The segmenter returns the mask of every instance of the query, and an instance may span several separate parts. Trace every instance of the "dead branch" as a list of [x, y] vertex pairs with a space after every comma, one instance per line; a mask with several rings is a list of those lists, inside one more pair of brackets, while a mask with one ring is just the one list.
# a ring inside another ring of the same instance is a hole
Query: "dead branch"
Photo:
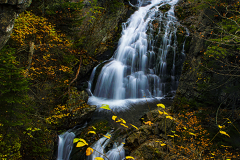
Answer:
[[31, 42], [29, 43], [30, 47], [28, 59], [28, 65], [26, 69], [26, 72], [24, 76], [27, 77], [29, 72], [30, 66], [31, 68], [32, 59], [34, 51], [34, 42]]
[[79, 67], [78, 68], [75, 78], [70, 82], [68, 86], [68, 91], [69, 97], [70, 99], [70, 87], [73, 82], [77, 79], [79, 74], [82, 62], [82, 57], [80, 57]]

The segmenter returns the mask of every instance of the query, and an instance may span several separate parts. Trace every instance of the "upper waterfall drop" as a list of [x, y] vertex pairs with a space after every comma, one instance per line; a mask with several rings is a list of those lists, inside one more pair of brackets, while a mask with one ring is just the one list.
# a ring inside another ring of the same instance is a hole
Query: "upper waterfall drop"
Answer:
[[[150, 4], [139, 8], [128, 20], [127, 22], [122, 24], [122, 35], [118, 43], [118, 47], [110, 61], [105, 61], [100, 73], [96, 77], [96, 68], [102, 66], [102, 65], [97, 66], [92, 73], [89, 83], [89, 89], [95, 97], [118, 100], [127, 99], [133, 99], [146, 97], [150, 98], [155, 97], [160, 97], [171, 91], [176, 90], [177, 82], [175, 71], [175, 64], [177, 60], [177, 38], [176, 34], [178, 26], [180, 26], [174, 14], [174, 6], [178, 0], [152, 0]], [[167, 12], [163, 13], [158, 8], [167, 4], [171, 6]], [[94, 80], [97, 82], [95, 86], [92, 84]], [[143, 1], [139, 1], [139, 4], [143, 4]]]

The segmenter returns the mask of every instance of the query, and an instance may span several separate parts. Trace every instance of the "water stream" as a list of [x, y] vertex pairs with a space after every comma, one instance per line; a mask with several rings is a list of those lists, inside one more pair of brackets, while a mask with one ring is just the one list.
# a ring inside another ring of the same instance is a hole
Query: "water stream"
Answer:
[[68, 160], [70, 156], [73, 146], [73, 139], [75, 138], [75, 134], [72, 132], [68, 132], [68, 131], [58, 136], [59, 139], [58, 144], [58, 153], [57, 160]]
[[[111, 140], [105, 137], [103, 137], [101, 138], [91, 146], [94, 150], [94, 151], [91, 155], [87, 157], [87, 160], [94, 160], [96, 157], [100, 157], [104, 159], [105, 160], [121, 160], [125, 158], [125, 150], [123, 149], [124, 143], [122, 143], [119, 145], [115, 142], [110, 150], [106, 153], [105, 152], [106, 147], [109, 143], [110, 141]], [[105, 136], [111, 136], [108, 132]]]

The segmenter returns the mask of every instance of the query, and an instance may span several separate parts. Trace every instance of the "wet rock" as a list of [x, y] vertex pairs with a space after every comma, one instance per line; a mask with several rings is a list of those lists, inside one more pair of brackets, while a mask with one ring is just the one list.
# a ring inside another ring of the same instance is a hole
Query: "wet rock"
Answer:
[[165, 5], [161, 6], [160, 5], [159, 10], [163, 12], [167, 12], [169, 9], [170, 11], [171, 5], [167, 4]]
[[[139, 130], [131, 132], [127, 137], [125, 146], [128, 150], [129, 151], [131, 156], [133, 156], [138, 159], [151, 159], [153, 158], [158, 159], [162, 159], [165, 154], [167, 148], [160, 145], [160, 144], [165, 142], [163, 142], [163, 138], [165, 141], [169, 141], [167, 136], [165, 135], [171, 134], [171, 131], [174, 130], [175, 126], [175, 121], [166, 117], [166, 115], [160, 115], [158, 111], [162, 109], [156, 109], [147, 113], [141, 118], [142, 124], [143, 125], [139, 127]], [[146, 124], [147, 120], [152, 122], [152, 124]]]
[[160, 140], [159, 139], [155, 139], [155, 140], [148, 141], [144, 143], [138, 148], [129, 155], [135, 157], [135, 159], [139, 159], [143, 160], [150, 159], [163, 160], [167, 153], [167, 147], [165, 146], [162, 147], [160, 144], [161, 143], [155, 142]]

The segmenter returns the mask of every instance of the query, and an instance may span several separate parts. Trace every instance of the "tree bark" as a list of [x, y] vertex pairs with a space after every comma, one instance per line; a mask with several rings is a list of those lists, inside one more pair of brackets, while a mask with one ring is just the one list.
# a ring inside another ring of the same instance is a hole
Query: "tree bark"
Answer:
[[30, 47], [28, 59], [28, 65], [26, 69], [25, 77], [27, 77], [29, 72], [30, 66], [31, 68], [32, 59], [34, 51], [34, 42], [30, 42], [29, 45]]

